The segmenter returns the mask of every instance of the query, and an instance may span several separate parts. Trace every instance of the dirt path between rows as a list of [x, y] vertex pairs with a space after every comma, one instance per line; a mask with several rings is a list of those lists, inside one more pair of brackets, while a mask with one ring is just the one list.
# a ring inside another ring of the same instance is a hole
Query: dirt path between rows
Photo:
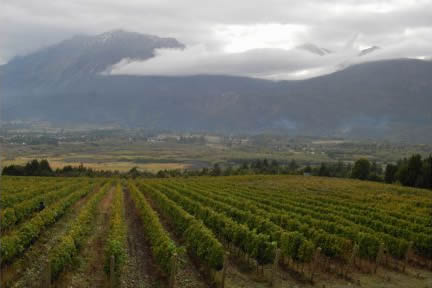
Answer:
[[109, 231], [109, 225], [112, 208], [112, 203], [115, 191], [115, 186], [113, 186], [103, 198], [98, 207], [98, 211], [93, 223], [94, 223], [94, 228], [91, 235], [81, 249], [80, 253], [74, 261], [73, 268], [67, 269], [67, 267], [54, 284], [53, 287], [59, 288], [104, 287], [109, 287], [108, 277], [104, 270], [105, 260], [105, 251], [104, 253], [105, 244]]
[[134, 203], [130, 196], [129, 192], [126, 188], [124, 191], [125, 214], [128, 233], [127, 242], [128, 240], [128, 261], [122, 274], [121, 287], [128, 288], [166, 287], [165, 281], [159, 276], [157, 267], [153, 262], [149, 245], [144, 233], [143, 224], [138, 214]]
[[9, 265], [2, 268], [1, 287], [39, 287], [39, 282], [41, 278], [41, 268], [43, 267], [42, 263], [45, 263], [48, 252], [57, 242], [61, 235], [66, 231], [69, 224], [78, 214], [81, 208], [98, 189], [93, 189], [93, 191], [73, 204], [60, 219], [59, 219], [51, 226], [44, 230], [34, 244], [28, 248], [24, 254]]

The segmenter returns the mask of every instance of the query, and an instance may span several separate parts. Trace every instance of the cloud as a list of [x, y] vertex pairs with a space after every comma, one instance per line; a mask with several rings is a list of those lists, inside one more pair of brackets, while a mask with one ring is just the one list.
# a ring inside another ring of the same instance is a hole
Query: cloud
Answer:
[[241, 25], [219, 25], [214, 28], [213, 32], [217, 37], [225, 42], [224, 44], [223, 51], [228, 53], [239, 52], [243, 52], [249, 50], [264, 48], [273, 48], [288, 49], [296, 46], [304, 41], [303, 36], [307, 34], [308, 26], [296, 24], [265, 23], [267, 24]]
[[[253, 49], [235, 53], [229, 53], [222, 51], [210, 51], [203, 45], [190, 46], [183, 50], [169, 49], [160, 49], [156, 51], [155, 57], [144, 61], [136, 61], [132, 59], [125, 59], [108, 69], [107, 73], [115, 75], [123, 74], [132, 75], [150, 75], [169, 76], [206, 74], [211, 75], [228, 75], [243, 76], [277, 80], [288, 80], [309, 78], [330, 73], [350, 65], [370, 61], [411, 57], [412, 58], [428, 57], [432, 55], [432, 29], [422, 29], [425, 31], [406, 31], [405, 39], [388, 43], [383, 47], [363, 56], [359, 56], [360, 50], [355, 44], [355, 40], [342, 48], [322, 56], [297, 47], [286, 49], [263, 48]], [[417, 37], [421, 35], [427, 37]]]
[[183, 50], [167, 49], [161, 49], [157, 50], [155, 57], [145, 61], [134, 61], [130, 59], [125, 59], [119, 63], [110, 68], [108, 73], [116, 75], [120, 74], [139, 75], [163, 75], [167, 76], [209, 74], [214, 75], [232, 75], [253, 77], [269, 79], [296, 79], [310, 77], [316, 75], [334, 71], [334, 64], [355, 56], [357, 52], [352, 50], [344, 51], [337, 53], [330, 54], [324, 57], [299, 49], [274, 49], [266, 48], [249, 50], [244, 52], [234, 53], [228, 53], [217, 51], [208, 51], [203, 45], [196, 45]]
[[[385, 57], [423, 53], [422, 47], [430, 47], [432, 20], [432, 0], [289, 0], [236, 0], [205, 1], [193, 0], [174, 1], [164, 0], [61, 0], [51, 1], [29, 0], [0, 0], [0, 36], [0, 59], [7, 61], [17, 55], [26, 54], [78, 34], [95, 34], [118, 28], [165, 37], [174, 37], [190, 47], [184, 51], [159, 51], [157, 57], [145, 63], [132, 63], [114, 68], [114, 73], [134, 71], [138, 73], [156, 72], [162, 75], [174, 75], [199, 72], [232, 74], [266, 78], [295, 77], [321, 74], [331, 70], [340, 62], [352, 61], [353, 53], [347, 46], [350, 39], [355, 39], [351, 46], [355, 49], [376, 45], [384, 48], [373, 54]], [[323, 58], [294, 48], [304, 43], [313, 43], [336, 52]]]

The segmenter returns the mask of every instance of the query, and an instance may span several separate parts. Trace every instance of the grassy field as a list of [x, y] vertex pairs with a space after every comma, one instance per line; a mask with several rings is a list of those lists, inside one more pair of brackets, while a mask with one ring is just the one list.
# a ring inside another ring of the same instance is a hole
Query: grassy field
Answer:
[[[245, 176], [156, 179], [51, 178], [47, 177], [3, 177], [1, 205], [2, 232], [1, 239], [1, 287], [45, 287], [48, 274], [56, 287], [110, 287], [110, 256], [114, 255], [114, 279], [116, 287], [168, 287], [175, 278], [176, 287], [219, 287], [225, 274], [225, 287], [270, 287], [271, 281], [274, 287], [416, 287], [425, 288], [432, 287], [432, 191], [354, 180], [296, 176]], [[41, 210], [39, 204], [45, 202], [45, 208]]]
[[[82, 163], [85, 167], [92, 168], [98, 170], [109, 170], [113, 171], [117, 170], [121, 172], [126, 172], [135, 167], [142, 170], [155, 172], [166, 169], [188, 169], [193, 167], [193, 164], [183, 163], [168, 162], [164, 163], [154, 162], [150, 161], [149, 163], [137, 163], [132, 161], [116, 160], [115, 158], [107, 159], [93, 159], [85, 158], [85, 155], [80, 155], [81, 158], [77, 159], [70, 155], [65, 155], [61, 157], [52, 157], [45, 154], [41, 159], [47, 159], [53, 169], [62, 168], [68, 165], [77, 166]], [[1, 165], [5, 166], [13, 164], [24, 165], [28, 162], [38, 157], [37, 155], [15, 158], [12, 160], [4, 160]]]
[[278, 159], [282, 161], [287, 161], [293, 159], [300, 161], [330, 161], [325, 157], [312, 157], [302, 153], [283, 152], [277, 153], [270, 151], [263, 151], [236, 149], [212, 144], [206, 145], [182, 144], [165, 143], [151, 144], [145, 142], [132, 144], [123, 143], [119, 148], [106, 143], [102, 143], [98, 146], [82, 144], [78, 145], [68, 144], [56, 146], [45, 145], [31, 146], [4, 145], [4, 154], [7, 155], [2, 162], [2, 166], [13, 164], [24, 164], [28, 161], [35, 158], [40, 159], [47, 159], [55, 168], [67, 165], [78, 165], [82, 162], [85, 166], [100, 169], [126, 171], [133, 167], [137, 167], [144, 170], [157, 171], [161, 169], [177, 169], [209, 167], [218, 162], [229, 162], [236, 159], [246, 160], [265, 159]]

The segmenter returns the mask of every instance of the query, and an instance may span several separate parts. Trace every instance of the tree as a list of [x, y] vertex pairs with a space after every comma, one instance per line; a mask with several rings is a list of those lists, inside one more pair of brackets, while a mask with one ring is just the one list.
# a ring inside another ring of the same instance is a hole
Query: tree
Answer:
[[4, 167], [2, 171], [2, 175], [20, 176], [25, 176], [25, 170], [23, 166], [19, 165], [10, 165], [5, 167]]
[[347, 177], [346, 172], [345, 166], [343, 162], [339, 160], [335, 167], [334, 171], [334, 175], [332, 176], [339, 177]]
[[256, 160], [253, 164], [252, 162], [252, 166], [251, 166], [254, 170], [259, 172], [260, 171], [262, 170], [263, 165], [261, 161], [262, 160], [257, 159], [259, 160]]
[[134, 167], [130, 169], [128, 173], [129, 176], [133, 178], [135, 178], [139, 176], [140, 174], [138, 170], [138, 167]]
[[372, 174], [381, 175], [383, 172], [382, 166], [376, 163], [376, 161], [373, 161], [371, 165], [370, 172]]
[[224, 176], [229, 176], [234, 174], [234, 171], [231, 165], [229, 165], [225, 170], [223, 173]]
[[396, 165], [392, 164], [388, 164], [386, 167], [385, 171], [385, 175], [384, 179], [386, 183], [393, 183], [397, 180], [396, 175], [398, 169]]
[[328, 177], [330, 176], [330, 172], [325, 163], [321, 163], [321, 165], [318, 172], [318, 176], [323, 176]]
[[25, 170], [25, 174], [29, 176], [33, 176], [38, 175], [39, 169], [39, 164], [38, 160], [35, 159], [27, 163], [24, 169]]
[[407, 186], [415, 187], [417, 186], [421, 186], [422, 178], [422, 164], [421, 156], [418, 154], [411, 156], [407, 161], [406, 159], [401, 162], [399, 166], [398, 173], [398, 178], [402, 185]]
[[204, 176], [209, 175], [209, 169], [206, 167], [202, 168], [202, 169], [199, 175], [200, 176]]
[[409, 176], [410, 186], [421, 186], [422, 180], [422, 167], [423, 165], [421, 155], [417, 154], [410, 157], [408, 164]]
[[291, 160], [291, 162], [289, 164], [289, 171], [291, 172], [295, 172], [299, 167], [295, 160]]
[[369, 180], [374, 181], [378, 181], [378, 182], [382, 181], [380, 175], [382, 175], [382, 167], [375, 162], [377, 161], [373, 161], [371, 165], [369, 174], [368, 179]]
[[48, 161], [44, 159], [40, 161], [39, 166], [39, 171], [40, 169], [39, 175], [45, 176], [49, 176], [53, 174], [53, 172]]
[[431, 154], [428, 158], [424, 159], [422, 173], [423, 184], [422, 187], [432, 189], [432, 156]]
[[369, 160], [365, 159], [360, 159], [355, 162], [352, 173], [352, 178], [363, 180], [365, 180], [369, 178], [371, 164], [370, 164]]
[[240, 168], [240, 170], [249, 170], [249, 164], [247, 162], [243, 162]]
[[168, 178], [169, 176], [166, 170], [159, 170], [157, 174], [157, 177], [160, 178]]
[[214, 176], [220, 176], [222, 173], [222, 171], [219, 164], [217, 163], [215, 163], [211, 172], [211, 175]]
[[279, 172], [279, 164], [276, 160], [272, 160], [270, 166], [271, 166], [270, 169], [270, 173], [273, 174], [278, 174]]

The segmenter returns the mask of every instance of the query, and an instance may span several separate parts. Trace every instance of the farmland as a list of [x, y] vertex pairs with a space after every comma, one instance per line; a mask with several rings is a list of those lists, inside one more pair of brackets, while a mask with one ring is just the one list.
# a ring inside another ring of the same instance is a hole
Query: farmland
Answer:
[[417, 154], [428, 157], [432, 150], [432, 144], [389, 143], [384, 141], [360, 141], [351, 139], [333, 138], [292, 137], [277, 135], [241, 135], [173, 133], [146, 133], [138, 129], [134, 130], [97, 129], [78, 130], [31, 126], [26, 129], [0, 128], [0, 142], [2, 146], [2, 167], [13, 164], [23, 165], [35, 158], [47, 159], [54, 169], [69, 165], [76, 166], [82, 164], [87, 167], [98, 170], [117, 170], [125, 173], [135, 166], [142, 171], [157, 172], [164, 169], [183, 169], [194, 170], [212, 166], [216, 163], [226, 166], [235, 166], [258, 159], [276, 160], [280, 163], [286, 164], [293, 160], [299, 164], [316, 166], [322, 163], [335, 163], [340, 162], [351, 163], [360, 158], [366, 158], [379, 164], [393, 163], [402, 158]]
[[252, 176], [171, 178], [159, 179], [18, 177], [3, 176], [1, 180], [1, 287], [48, 287], [50, 283], [54, 287], [321, 287], [432, 287], [432, 191], [363, 181], [297, 176]]

